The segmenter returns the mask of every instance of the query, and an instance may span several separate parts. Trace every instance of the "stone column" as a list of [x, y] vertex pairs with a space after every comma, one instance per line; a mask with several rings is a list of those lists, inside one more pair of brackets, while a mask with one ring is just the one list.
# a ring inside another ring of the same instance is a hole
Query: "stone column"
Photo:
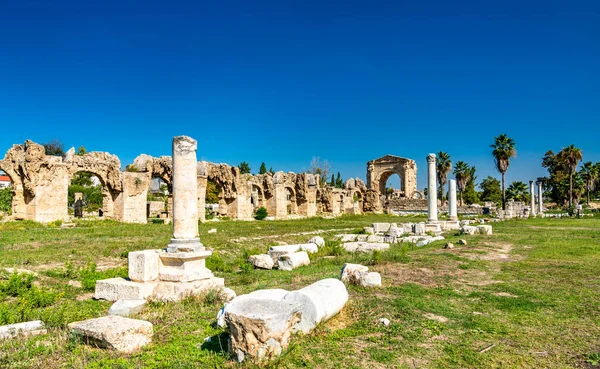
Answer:
[[536, 215], [535, 202], [535, 190], [534, 181], [529, 181], [530, 187], [530, 213], [533, 217], [534, 216]]
[[173, 197], [173, 237], [167, 251], [172, 252], [192, 252], [201, 251], [204, 249], [199, 239], [198, 232], [198, 200], [197, 161], [196, 157], [197, 141], [187, 136], [178, 136], [173, 139], [172, 151], [173, 171], [172, 187]]
[[448, 205], [448, 220], [451, 221], [456, 221], [458, 220], [457, 215], [457, 209], [456, 186], [456, 180], [452, 179], [449, 182]]
[[428, 168], [428, 223], [438, 223], [437, 206], [437, 189], [436, 166], [436, 154], [431, 153], [427, 156]]
[[543, 214], [543, 199], [542, 201], [543, 193], [542, 182], [540, 181], [541, 182], [537, 182], [538, 188], [538, 214], [541, 215]]

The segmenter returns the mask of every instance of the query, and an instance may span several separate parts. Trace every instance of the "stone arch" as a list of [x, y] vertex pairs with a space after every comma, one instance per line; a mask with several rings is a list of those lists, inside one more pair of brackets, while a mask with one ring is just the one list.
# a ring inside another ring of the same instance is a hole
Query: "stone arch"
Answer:
[[416, 161], [391, 155], [386, 156], [367, 162], [367, 188], [376, 192], [380, 195], [385, 193], [385, 187], [387, 179], [393, 174], [397, 174], [400, 178], [401, 188], [399, 190], [407, 196], [411, 194], [417, 190], [416, 174], [417, 170]]
[[[99, 184], [102, 189], [102, 203], [99, 209], [98, 216], [104, 217], [108, 219], [114, 218], [114, 202], [116, 198], [108, 187], [105, 181], [101, 175], [95, 172], [88, 170], [78, 170], [74, 172], [69, 171], [67, 198], [67, 206], [75, 206], [74, 202], [69, 203], [69, 188], [71, 187], [74, 176], [80, 173], [86, 173], [90, 174], [94, 177], [98, 178]], [[83, 201], [87, 200], [84, 197]], [[75, 201], [77, 200], [73, 199]]]
[[251, 199], [252, 213], [254, 214], [258, 208], [262, 207], [266, 207], [264, 202], [265, 202], [264, 192], [262, 188], [256, 184], [252, 184], [251, 193]]
[[290, 215], [297, 214], [297, 208], [296, 193], [293, 187], [289, 186], [286, 185], [284, 189], [285, 189], [286, 201], [287, 214]]

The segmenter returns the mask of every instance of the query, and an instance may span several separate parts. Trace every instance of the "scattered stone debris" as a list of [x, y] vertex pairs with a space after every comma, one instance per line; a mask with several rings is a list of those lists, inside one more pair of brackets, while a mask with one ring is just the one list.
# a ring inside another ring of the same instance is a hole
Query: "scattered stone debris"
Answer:
[[391, 324], [389, 319], [385, 318], [381, 318], [380, 320], [379, 318], [379, 321], [382, 325], [387, 326], [389, 326]]
[[208, 230], [209, 231], [206, 233], [211, 234], [217, 233], [217, 229], [215, 228]]
[[454, 244], [450, 243], [448, 243], [443, 247], [446, 249], [452, 249], [454, 248]]
[[468, 245], [468, 244], [467, 240], [463, 239], [459, 239], [458, 244], [460, 245], [464, 245], [464, 246]]

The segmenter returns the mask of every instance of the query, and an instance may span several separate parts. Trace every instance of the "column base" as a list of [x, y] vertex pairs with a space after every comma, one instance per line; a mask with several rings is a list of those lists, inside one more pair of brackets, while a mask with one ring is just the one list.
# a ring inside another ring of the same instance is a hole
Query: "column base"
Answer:
[[458, 221], [458, 217], [456, 216], [450, 216], [448, 219], [448, 221], [454, 221], [452, 222]]
[[206, 250], [200, 241], [198, 237], [194, 239], [172, 239], [166, 250], [170, 253], [177, 252], [198, 252]]

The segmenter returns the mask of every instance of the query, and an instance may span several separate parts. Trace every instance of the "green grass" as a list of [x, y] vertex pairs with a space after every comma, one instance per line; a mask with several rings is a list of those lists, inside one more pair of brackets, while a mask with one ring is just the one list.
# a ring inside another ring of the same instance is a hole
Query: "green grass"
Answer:
[[[600, 359], [600, 279], [597, 272], [600, 259], [600, 219], [535, 219], [494, 223], [494, 236], [468, 236], [468, 246], [457, 245], [459, 236], [451, 232], [445, 241], [418, 248], [411, 245], [393, 245], [389, 251], [367, 255], [348, 254], [332, 237], [339, 233], [354, 233], [373, 222], [403, 222], [423, 220], [382, 215], [367, 215], [325, 219], [317, 218], [291, 221], [223, 222], [205, 223], [200, 226], [201, 241], [215, 252], [206, 264], [239, 294], [265, 288], [297, 289], [324, 278], [337, 277], [344, 262], [361, 263], [382, 274], [384, 286], [378, 290], [349, 286], [350, 301], [341, 313], [308, 335], [294, 336], [289, 350], [267, 366], [273, 368], [319, 367], [378, 368], [556, 368], [599, 367]], [[216, 296], [197, 297], [178, 303], [152, 303], [137, 317], [154, 323], [155, 333], [152, 344], [131, 356], [88, 347], [71, 338], [65, 326], [70, 322], [105, 315], [111, 303], [91, 299], [93, 280], [125, 275], [128, 251], [166, 247], [172, 227], [161, 224], [135, 225], [104, 221], [82, 221], [74, 228], [47, 227], [33, 222], [0, 223], [0, 266], [37, 271], [36, 277], [5, 273], [0, 275], [0, 325], [41, 318], [50, 328], [47, 335], [0, 342], [0, 368], [44, 367], [137, 368], [254, 367], [250, 364], [236, 364], [225, 353], [227, 333], [212, 325], [221, 303]], [[313, 236], [301, 233], [326, 229], [321, 235], [328, 243], [315, 255], [311, 255], [311, 265], [291, 272], [254, 270], [246, 263], [247, 257], [281, 241], [289, 243], [305, 242]], [[455, 243], [455, 249], [441, 249], [445, 242]], [[379, 318], [390, 318], [390, 326], [380, 325]], [[216, 227], [217, 233], [206, 233]]]

